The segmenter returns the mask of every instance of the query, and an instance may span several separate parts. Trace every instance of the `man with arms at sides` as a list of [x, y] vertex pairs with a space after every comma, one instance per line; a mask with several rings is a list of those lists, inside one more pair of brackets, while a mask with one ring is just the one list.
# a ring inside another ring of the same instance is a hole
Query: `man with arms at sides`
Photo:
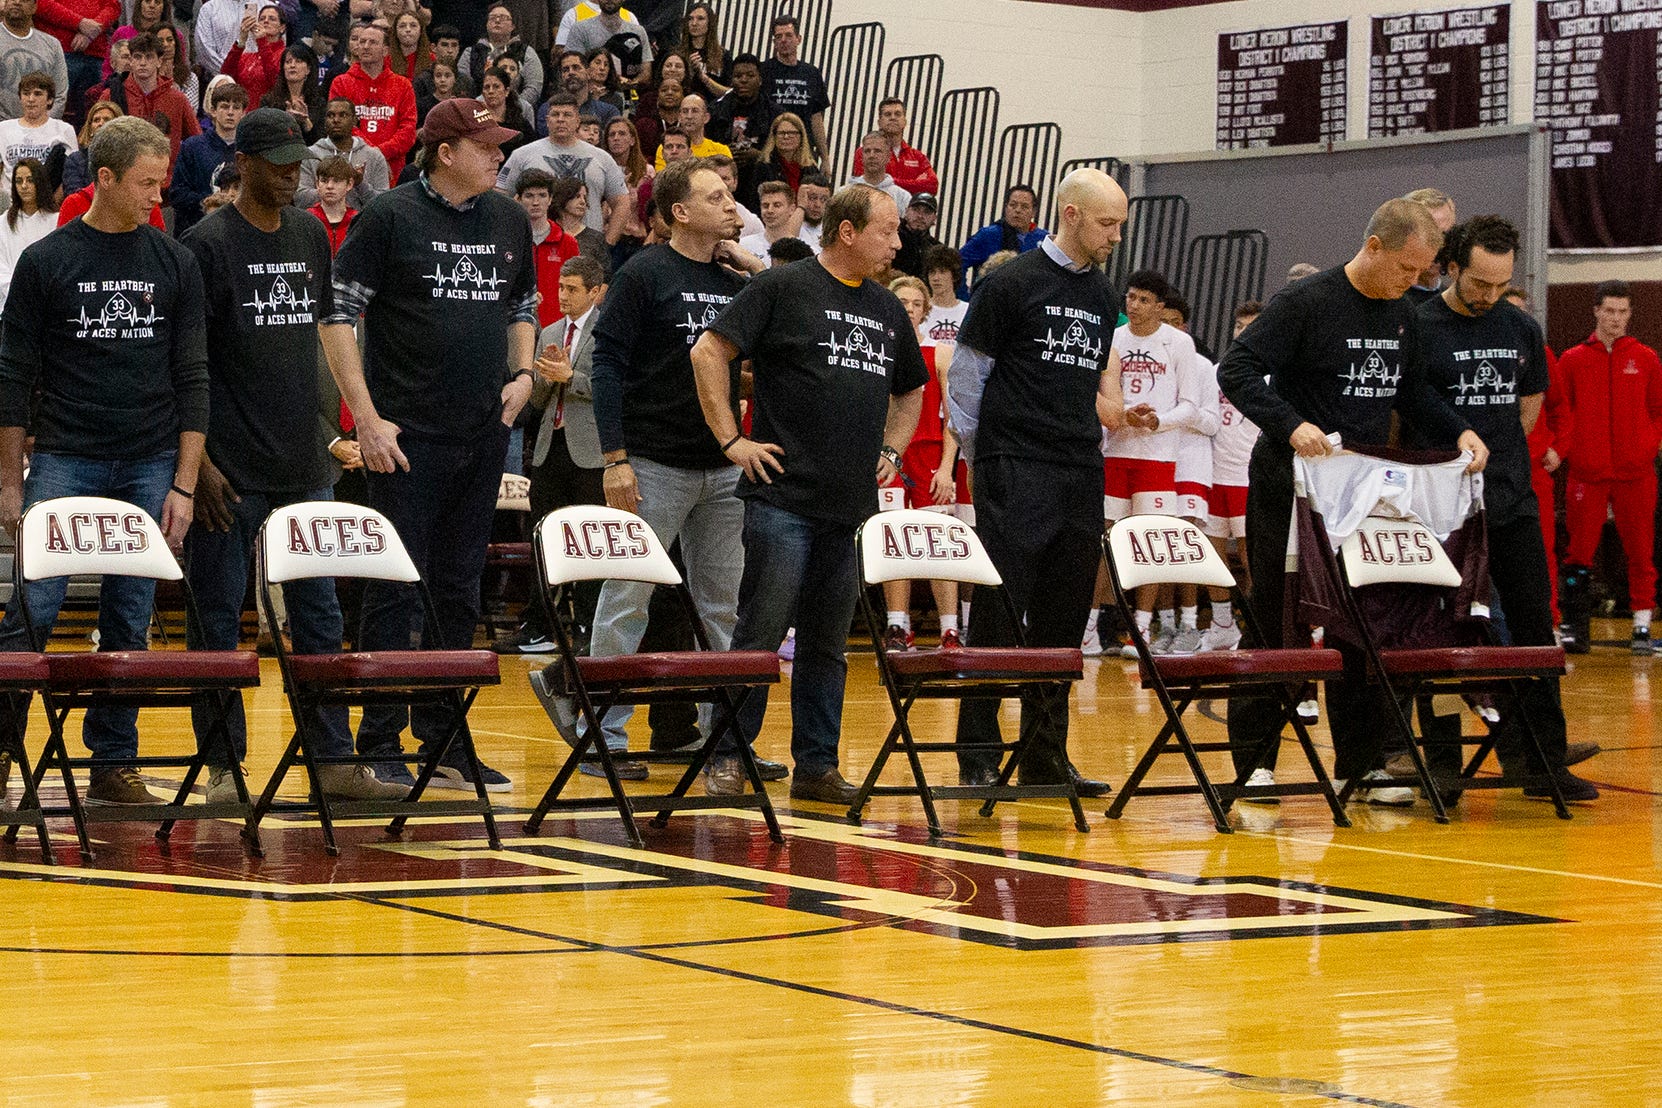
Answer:
[[[89, 147], [97, 189], [85, 215], [26, 248], [17, 263], [0, 328], [0, 521], [15, 535], [22, 509], [46, 499], [81, 495], [110, 497], [133, 504], [159, 521], [171, 549], [179, 551], [189, 528], [208, 418], [209, 389], [201, 275], [189, 251], [145, 222], [167, 179], [171, 150], [167, 138], [146, 120], [123, 116], [104, 125]], [[102, 651], [145, 650], [156, 583], [139, 577], [105, 577], [100, 585], [99, 630]], [[95, 758], [117, 759], [137, 756], [137, 709], [103, 707], [86, 711], [82, 738]], [[147, 790], [135, 766], [95, 770], [84, 798], [98, 804], [166, 803]], [[29, 615], [38, 633], [51, 634], [68, 584], [59, 577], [27, 584]], [[0, 651], [33, 650], [20, 607], [12, 603], [0, 625]], [[35, 435], [26, 481], [24, 475], [25, 435]]]
[[793, 15], [779, 15], [771, 21], [773, 55], [761, 65], [762, 90], [777, 112], [792, 112], [807, 122], [814, 151], [824, 160], [828, 150], [825, 113], [830, 106], [827, 84], [819, 68], [800, 59], [799, 55], [802, 39], [797, 18]]
[[[886, 195], [861, 184], [840, 190], [826, 207], [826, 233], [818, 259], [769, 270], [748, 284], [698, 341], [692, 353], [704, 419], [722, 454], [745, 471], [738, 492], [744, 500], [744, 570], [732, 649], [776, 650], [793, 624], [796, 629], [792, 687], [792, 798], [847, 805], [858, 791], [837, 771], [849, 630], [858, 595], [854, 532], [877, 508], [877, 488], [899, 473], [899, 448], [910, 441], [921, 412], [922, 388], [928, 377], [911, 323], [896, 297], [870, 278], [887, 268], [898, 246], [899, 213]], [[752, 438], [741, 435], [735, 412], [734, 361], [752, 359], [756, 413]], [[747, 699], [741, 719], [744, 740], [754, 744], [766, 710], [766, 698], [759, 689]], [[724, 753], [710, 773], [712, 782], [739, 775], [734, 754]]]
[[[655, 181], [654, 202], [671, 231], [668, 245], [648, 247], [616, 273], [597, 324], [592, 374], [594, 414], [605, 459], [604, 488], [610, 506], [639, 514], [666, 545], [680, 541], [688, 586], [713, 649], [726, 650], [732, 637], [744, 560], [742, 537], [745, 509], [736, 495], [741, 468], [723, 454], [700, 415], [700, 398], [690, 354], [697, 340], [745, 285], [731, 267], [741, 260], [758, 273], [762, 263], [739, 253], [731, 239], [737, 228], [737, 206], [719, 176], [697, 160], [667, 168]], [[636, 652], [646, 629], [653, 586], [616, 580], [603, 584], [595, 614], [590, 654], [602, 658]], [[706, 786], [714, 793], [741, 793], [746, 785], [735, 759], [724, 759], [707, 773]], [[605, 741], [615, 750], [625, 747], [630, 708], [614, 708], [604, 719]], [[730, 396], [738, 397], [737, 359], [729, 367]], [[770, 774], [782, 779], [786, 767], [777, 764]]]
[[[905, 102], [895, 97], [889, 97], [879, 103], [879, 131], [888, 148], [883, 170], [897, 186], [913, 196], [922, 193], [934, 195], [940, 192], [938, 176], [924, 153], [906, 143], [904, 138], [907, 122]], [[863, 174], [868, 168], [865, 164], [866, 148], [864, 143], [855, 153], [853, 172], [856, 176]]]
[[[500, 145], [516, 133], [498, 125], [483, 102], [457, 98], [434, 107], [420, 135], [431, 151], [421, 177], [379, 196], [359, 216], [334, 262], [334, 311], [322, 319], [319, 330], [331, 370], [354, 420], [367, 476], [370, 505], [390, 519], [431, 592], [439, 622], [421, 620], [413, 586], [372, 581], [365, 590], [359, 643], [364, 650], [408, 650], [419, 621], [423, 648], [469, 649], [480, 614], [480, 585], [511, 426], [531, 395], [537, 314], [533, 250], [528, 219], [516, 203], [492, 189], [502, 159]], [[357, 737], [358, 753], [384, 756], [375, 771], [378, 780], [414, 785], [399, 739], [406, 722], [424, 746], [443, 740], [452, 725], [448, 711], [431, 707], [410, 715], [406, 707], [391, 705], [366, 709]], [[473, 791], [464, 752], [455, 743], [432, 785]], [[512, 788], [508, 777], [480, 763], [486, 789], [497, 793]], [[360, 357], [353, 325], [362, 315], [366, 348]]]
[[[1111, 341], [1118, 315], [1114, 291], [1100, 268], [1120, 240], [1127, 215], [1128, 199], [1113, 179], [1093, 168], [1071, 172], [1060, 184], [1061, 226], [1057, 234], [985, 279], [966, 315], [948, 375], [949, 424], [974, 475], [976, 528], [1024, 623], [1029, 646], [1076, 647], [1082, 640], [1101, 555], [1103, 472], [1100, 444], [1103, 428], [1123, 426], [1124, 405], [1119, 393], [1119, 365]], [[1073, 783], [1080, 796], [1101, 797], [1109, 785], [1080, 776], [1069, 758], [1067, 693], [1023, 697], [1021, 731], [1029, 747], [1019, 768], [1022, 784]], [[957, 733], [959, 744], [1000, 742], [997, 702], [977, 699], [961, 705]], [[971, 647], [1010, 645], [1015, 635], [1002, 604], [983, 602], [974, 607], [968, 634]], [[989, 785], [997, 779], [997, 765], [985, 750], [959, 756], [963, 784]]]
[[[243, 118], [233, 134], [242, 184], [236, 200], [198, 223], [183, 240], [203, 272], [209, 342], [210, 423], [196, 490], [196, 514], [186, 547], [188, 574], [202, 614], [202, 639], [192, 649], [236, 650], [250, 561], [261, 526], [271, 510], [296, 503], [333, 500], [329, 453], [321, 435], [314, 316], [327, 314], [332, 304], [329, 241], [320, 222], [292, 204], [307, 146], [294, 116], [275, 108], [261, 108]], [[298, 654], [338, 653], [343, 637], [342, 615], [332, 579], [287, 582], [282, 589]], [[228, 767], [246, 759], [247, 730], [240, 697], [236, 697], [228, 721], [230, 747], [209, 755], [208, 802], [237, 800], [235, 781]], [[403, 799], [408, 789], [377, 781], [365, 766], [322, 765], [318, 770], [326, 793], [350, 799]], [[352, 738], [345, 707], [321, 709], [316, 756], [351, 755]], [[199, 743], [214, 719], [205, 705], [195, 705], [192, 714]]]
[[575, 99], [567, 93], [557, 93], [548, 98], [548, 137], [518, 147], [501, 168], [496, 186], [499, 191], [512, 196], [520, 173], [532, 168], [543, 169], [556, 179], [571, 178], [582, 180], [587, 187], [588, 207], [585, 219], [589, 229], [605, 232], [608, 242], [616, 242], [634, 196], [627, 187], [622, 169], [610, 155], [600, 148], [577, 137], [578, 111]]
[[384, 23], [371, 23], [355, 29], [354, 36], [358, 50], [356, 61], [347, 71], [334, 78], [330, 86], [330, 98], [344, 98], [354, 103], [356, 118], [354, 133], [379, 150], [386, 159], [390, 180], [397, 181], [416, 138], [416, 106], [414, 90], [408, 79], [394, 72], [385, 64], [390, 31]]
[[[1472, 452], [1472, 471], [1481, 470], [1489, 454], [1482, 440], [1446, 402], [1425, 376], [1413, 303], [1403, 297], [1420, 273], [1433, 264], [1444, 238], [1425, 206], [1396, 198], [1381, 205], [1370, 219], [1362, 246], [1348, 263], [1302, 280], [1279, 293], [1227, 350], [1217, 372], [1221, 390], [1242, 414], [1262, 429], [1249, 463], [1246, 538], [1255, 622], [1269, 647], [1283, 646], [1284, 569], [1293, 500], [1292, 456], [1321, 457], [1334, 451], [1328, 433], [1338, 433], [1347, 444], [1382, 444], [1388, 440], [1393, 410], [1410, 429]], [[1391, 788], [1382, 767], [1380, 719], [1388, 718], [1377, 689], [1369, 686], [1354, 653], [1347, 651], [1345, 679], [1327, 683], [1328, 705], [1336, 752], [1336, 787], [1353, 778], [1383, 783], [1372, 791], [1375, 803], [1413, 803], [1411, 790]], [[1275, 698], [1235, 697], [1229, 702], [1228, 723], [1238, 768], [1254, 744], [1269, 746], [1258, 768], [1273, 771], [1279, 740], [1279, 706]], [[1361, 396], [1356, 382], [1364, 371], [1370, 376]]]
[[[1512, 642], [1521, 646], [1554, 646], [1550, 577], [1530, 475], [1529, 433], [1540, 414], [1549, 379], [1542, 329], [1534, 319], [1502, 300], [1511, 282], [1519, 240], [1517, 229], [1506, 219], [1488, 214], [1449, 229], [1439, 259], [1449, 279], [1442, 293], [1419, 306], [1418, 315], [1427, 376], [1492, 451], [1484, 471], [1484, 510], [1491, 581]], [[1516, 721], [1502, 718], [1496, 752], [1509, 773], [1555, 774], [1567, 800], [1596, 800], [1598, 789], [1565, 769], [1566, 729], [1557, 678], [1525, 683], [1521, 702], [1548, 761], [1544, 767], [1532, 747], [1522, 742]], [[1448, 738], [1459, 737], [1460, 717], [1431, 716], [1424, 701], [1420, 706], [1422, 725], [1435, 718]], [[1525, 796], [1549, 798], [1545, 783], [1526, 786]], [[1415, 434], [1409, 440], [1444, 449], [1449, 443]], [[1454, 773], [1459, 771], [1459, 749], [1451, 746], [1452, 762], [1442, 760]]]

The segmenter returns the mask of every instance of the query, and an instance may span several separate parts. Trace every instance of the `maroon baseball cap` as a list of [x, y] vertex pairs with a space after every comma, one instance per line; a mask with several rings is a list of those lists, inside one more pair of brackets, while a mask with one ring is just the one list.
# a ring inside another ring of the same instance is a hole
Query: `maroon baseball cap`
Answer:
[[453, 98], [442, 101], [430, 110], [418, 134], [420, 142], [433, 144], [460, 139], [470, 139], [481, 143], [500, 145], [519, 135], [518, 131], [498, 125], [490, 109], [480, 100], [465, 98]]

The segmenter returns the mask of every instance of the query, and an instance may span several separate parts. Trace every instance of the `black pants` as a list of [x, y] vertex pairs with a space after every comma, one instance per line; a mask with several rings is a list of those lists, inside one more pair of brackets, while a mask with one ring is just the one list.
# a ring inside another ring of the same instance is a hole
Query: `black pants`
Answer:
[[[997, 456], [975, 465], [976, 530], [1025, 625], [1026, 643], [1038, 647], [1077, 647], [1083, 638], [1101, 554], [1103, 484], [1101, 466], [1072, 467]], [[1067, 765], [1068, 704], [1066, 690], [1022, 698], [1021, 734], [1031, 745], [1023, 764], [1023, 776], [1030, 781], [1059, 780]], [[989, 596], [973, 605], [967, 643], [974, 647], [1012, 645], [1016, 638], [1004, 604]], [[998, 701], [968, 700], [961, 707], [957, 732], [958, 743], [999, 743]], [[977, 752], [959, 757], [962, 771], [980, 770], [995, 764], [992, 753]]]
[[[1521, 646], [1554, 646], [1549, 569], [1538, 516], [1532, 512], [1510, 521], [1487, 526], [1489, 565], [1495, 600], [1505, 613], [1511, 644]], [[1521, 706], [1551, 768], [1563, 767], [1567, 742], [1567, 730], [1557, 677], [1521, 682]], [[1497, 727], [1496, 750], [1504, 768], [1516, 771], [1519, 757], [1526, 772], [1539, 773], [1544, 770], [1507, 703], [1502, 705], [1502, 718]], [[1422, 726], [1430, 737], [1458, 737], [1460, 716], [1436, 717], [1435, 725], [1422, 710]], [[1453, 761], [1446, 754], [1436, 761], [1439, 768], [1452, 767]]]
[[[1267, 647], [1282, 647], [1285, 560], [1293, 507], [1292, 463], [1286, 448], [1270, 448], [1262, 440], [1253, 453], [1249, 468], [1246, 549], [1253, 590], [1249, 600], [1256, 625]], [[1334, 776], [1349, 780], [1381, 765], [1382, 720], [1390, 718], [1382, 689], [1367, 682], [1364, 654], [1334, 641], [1344, 658], [1345, 678], [1327, 683], [1328, 716], [1336, 750]], [[1284, 718], [1280, 703], [1273, 697], [1245, 696], [1229, 698], [1228, 730], [1238, 771], [1255, 752], [1253, 746], [1269, 746], [1259, 766], [1274, 769]]]
[[[589, 469], [577, 466], [570, 458], [563, 427], [554, 429], [545, 462], [529, 468], [531, 517], [534, 523], [558, 508], [579, 504], [601, 505], [605, 503], [602, 468]], [[591, 628], [601, 585], [598, 581], [579, 582], [574, 588], [574, 602], [577, 625], [583, 629]], [[538, 587], [536, 600], [527, 606], [524, 618], [524, 632], [531, 637], [553, 632]]]

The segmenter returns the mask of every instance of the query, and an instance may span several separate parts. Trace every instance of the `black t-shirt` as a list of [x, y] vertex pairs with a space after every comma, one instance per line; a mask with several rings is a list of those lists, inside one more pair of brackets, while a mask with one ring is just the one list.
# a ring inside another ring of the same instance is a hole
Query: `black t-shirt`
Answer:
[[827, 110], [831, 105], [825, 80], [818, 67], [799, 60], [796, 64], [787, 66], [775, 58], [768, 58], [761, 66], [762, 92], [777, 113], [791, 112], [798, 115], [809, 129], [808, 142], [814, 144], [810, 116]]
[[[16, 264], [0, 330], [0, 427], [33, 427], [37, 450], [100, 459], [137, 459], [177, 449], [180, 432], [208, 430], [209, 393], [201, 276], [192, 254], [173, 239], [147, 224], [125, 233], [100, 233], [79, 218], [26, 248]], [[41, 395], [31, 423], [31, 398], [38, 382]]]
[[[1486, 444], [1491, 454], [1483, 472], [1485, 508], [1491, 524], [1502, 524], [1539, 512], [1531, 486], [1530, 455], [1518, 408], [1518, 398], [1545, 393], [1549, 382], [1542, 331], [1534, 319], [1504, 301], [1482, 316], [1470, 317], [1457, 314], [1440, 296], [1417, 309], [1427, 377]], [[1439, 448], [1452, 448], [1453, 442], [1417, 433], [1407, 436], [1412, 443]]]
[[708, 130], [710, 137], [728, 146], [736, 153], [742, 150], [759, 149], [765, 144], [777, 112], [765, 94], [760, 93], [748, 103], [739, 100], [736, 92], [730, 90], [710, 108], [711, 120]]
[[[669, 245], [658, 245], [638, 253], [619, 270], [610, 287], [595, 326], [595, 342], [591, 373], [595, 418], [603, 451], [622, 449], [678, 468], [705, 469], [729, 466], [701, 413], [689, 351], [697, 339], [742, 288], [743, 280], [714, 262], [699, 262], [682, 255]], [[738, 369], [735, 362], [729, 384], [737, 409]]]
[[753, 362], [755, 412], [751, 439], [781, 445], [784, 474], [772, 474], [771, 485], [741, 479], [738, 495], [756, 498], [799, 515], [849, 524], [860, 524], [878, 508], [875, 475], [890, 398], [921, 388], [929, 378], [910, 320], [894, 295], [870, 279], [853, 288], [834, 277], [817, 259], [811, 258], [768, 270], [751, 281], [708, 328], [732, 342]]
[[1086, 468], [1101, 468], [1101, 425], [1094, 405], [1102, 373], [1107, 369], [1117, 314], [1112, 284], [1098, 268], [1075, 273], [1054, 261], [1043, 248], [1027, 251], [979, 283], [957, 338], [960, 344], [995, 359], [983, 392], [975, 446], [975, 461], [1004, 455]]
[[1407, 299], [1385, 300], [1366, 297], [1354, 287], [1341, 265], [1298, 282], [1281, 291], [1228, 349], [1218, 372], [1219, 386], [1233, 404], [1264, 431], [1258, 447], [1291, 458], [1290, 436], [1300, 423], [1311, 422], [1327, 434], [1338, 432], [1346, 443], [1381, 445], [1388, 440], [1391, 411], [1400, 411], [1406, 425], [1436, 439], [1452, 441], [1468, 427], [1425, 378], [1414, 307]]
[[472, 441], [501, 416], [501, 391], [508, 378], [508, 367], [507, 328], [512, 321], [528, 321], [534, 328], [536, 284], [529, 219], [514, 201], [492, 190], [477, 197], [463, 211], [428, 193], [421, 179], [377, 195], [356, 218], [334, 261], [336, 315], [327, 322], [352, 322], [341, 316], [363, 302], [367, 291], [365, 372], [378, 413], [407, 432], [425, 437]]
[[195, 256], [203, 274], [209, 343], [210, 413], [207, 451], [237, 491], [300, 492], [327, 487], [332, 476], [318, 418], [316, 322], [333, 311], [329, 240], [320, 220], [293, 207], [283, 208], [280, 229], [269, 233], [255, 227], [230, 204], [194, 226], [182, 241]]

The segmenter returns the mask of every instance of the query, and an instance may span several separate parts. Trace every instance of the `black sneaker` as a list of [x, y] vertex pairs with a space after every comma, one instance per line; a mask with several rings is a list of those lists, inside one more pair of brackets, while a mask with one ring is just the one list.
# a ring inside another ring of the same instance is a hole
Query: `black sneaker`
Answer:
[[510, 655], [517, 654], [542, 654], [554, 652], [558, 647], [551, 634], [544, 632], [532, 632], [522, 625], [513, 635], [498, 637], [491, 645], [491, 649], [498, 654]]
[[1654, 654], [1654, 647], [1649, 628], [1639, 628], [1635, 627], [1632, 637], [1631, 654], [1641, 656], [1650, 656]]
[[[452, 743], [444, 758], [436, 769], [429, 783], [429, 788], [477, 792], [459, 739]], [[486, 793], [505, 793], [512, 790], [512, 782], [507, 776], [485, 764], [475, 751], [475, 756]]]
[[[1598, 799], [1600, 792], [1594, 784], [1571, 773], [1567, 770], [1559, 770], [1556, 776], [1559, 788], [1566, 802], [1584, 802]], [[1523, 792], [1525, 798], [1551, 800], [1551, 791], [1545, 783], [1525, 785]]]
[[[613, 766], [619, 779], [629, 781], [640, 781], [649, 779], [649, 771], [647, 765], [641, 762], [619, 758], [614, 754]], [[605, 779], [604, 767], [597, 761], [579, 763], [579, 773], [588, 776]]]
[[1577, 636], [1573, 627], [1566, 623], [1559, 626], [1559, 636], [1560, 644], [1566, 653], [1575, 655], [1586, 654], [1590, 652], [1590, 645], [1586, 639]]

